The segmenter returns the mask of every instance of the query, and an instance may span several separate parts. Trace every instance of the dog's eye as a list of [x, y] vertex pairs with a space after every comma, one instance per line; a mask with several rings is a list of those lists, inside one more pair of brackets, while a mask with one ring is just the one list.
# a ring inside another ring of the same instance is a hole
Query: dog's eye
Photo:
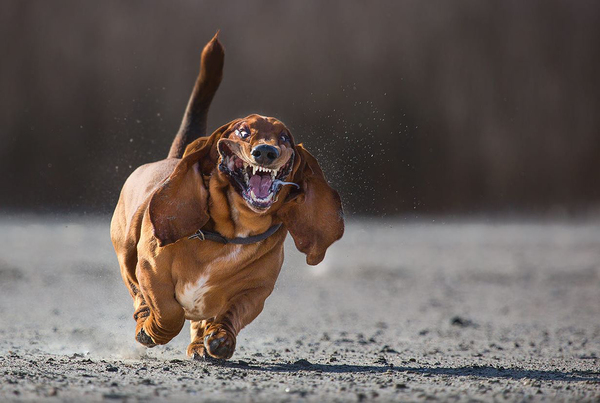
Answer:
[[235, 130], [236, 136], [237, 134], [240, 138], [244, 139], [248, 137], [249, 137], [250, 133], [249, 132], [246, 128], [240, 128]]
[[280, 141], [285, 142], [289, 142], [289, 138], [287, 134], [283, 133], [280, 136]]

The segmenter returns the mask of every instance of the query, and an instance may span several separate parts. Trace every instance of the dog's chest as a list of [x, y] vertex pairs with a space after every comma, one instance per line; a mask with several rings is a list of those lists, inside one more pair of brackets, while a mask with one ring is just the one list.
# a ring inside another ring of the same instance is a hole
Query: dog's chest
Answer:
[[211, 288], [207, 283], [208, 279], [208, 275], [203, 275], [195, 282], [191, 282], [186, 284], [178, 290], [176, 292], [176, 297], [183, 308], [188, 319], [202, 318], [206, 309], [206, 297]]
[[[196, 320], [207, 319], [216, 315], [222, 308], [220, 304], [227, 301], [228, 294], [233, 290], [227, 289], [224, 285], [234, 279], [238, 267], [244, 266], [244, 258], [248, 255], [249, 249], [255, 248], [239, 245], [231, 246], [221, 257], [201, 265], [200, 274], [195, 280], [177, 284], [176, 289], [176, 298], [184, 310], [187, 319]], [[223, 273], [230, 273], [231, 277], [224, 278]]]

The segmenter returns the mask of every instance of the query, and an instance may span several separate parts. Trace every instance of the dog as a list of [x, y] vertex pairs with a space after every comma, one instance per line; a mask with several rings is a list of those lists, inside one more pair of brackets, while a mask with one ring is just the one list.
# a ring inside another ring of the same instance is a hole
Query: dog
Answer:
[[138, 167], [125, 182], [111, 222], [111, 237], [118, 259], [123, 280], [133, 298], [136, 341], [147, 347], [166, 344], [181, 331], [186, 319], [191, 321], [191, 340], [186, 353], [194, 359], [228, 359], [233, 355], [240, 330], [255, 319], [262, 310], [266, 299], [272, 292], [284, 260], [284, 241], [289, 231], [298, 250], [305, 254], [307, 263], [314, 266], [322, 261], [329, 246], [342, 237], [344, 230], [343, 210], [339, 194], [330, 187], [316, 159], [300, 144], [296, 144], [288, 128], [279, 120], [254, 114], [228, 123], [206, 137], [206, 124], [209, 107], [222, 79], [224, 51], [217, 34], [202, 50], [200, 70], [181, 125], [166, 159]]

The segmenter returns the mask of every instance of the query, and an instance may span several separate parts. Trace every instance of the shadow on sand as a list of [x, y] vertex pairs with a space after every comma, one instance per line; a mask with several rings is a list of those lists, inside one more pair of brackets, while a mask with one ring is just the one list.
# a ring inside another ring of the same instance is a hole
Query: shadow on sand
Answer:
[[337, 364], [314, 364], [304, 360], [300, 360], [294, 363], [278, 364], [252, 364], [241, 361], [235, 362], [213, 363], [213, 365], [218, 365], [240, 369], [269, 372], [295, 372], [302, 371], [326, 373], [374, 373], [397, 372], [417, 374], [445, 375], [459, 377], [500, 378], [516, 380], [523, 379], [544, 380], [574, 382], [591, 381], [600, 383], [600, 371], [574, 371], [570, 372], [554, 370], [534, 370], [518, 368], [508, 368], [477, 365], [458, 367], [399, 367], [391, 365], [359, 365]]

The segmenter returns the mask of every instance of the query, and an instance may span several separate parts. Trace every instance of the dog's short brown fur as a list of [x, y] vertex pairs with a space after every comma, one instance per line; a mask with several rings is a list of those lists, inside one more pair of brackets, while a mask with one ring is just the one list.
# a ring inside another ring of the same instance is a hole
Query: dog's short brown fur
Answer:
[[[206, 46], [202, 54], [200, 73], [179, 131], [167, 159], [142, 166], [133, 172], [124, 185], [111, 224], [111, 237], [120, 263], [122, 276], [134, 301], [137, 341], [148, 347], [168, 342], [179, 333], [186, 319], [191, 320], [191, 342], [186, 353], [193, 357], [230, 358], [234, 352], [237, 334], [261, 312], [265, 301], [273, 289], [284, 259], [283, 244], [289, 231], [297, 248], [307, 255], [307, 262], [313, 266], [321, 262], [328, 247], [342, 236], [344, 228], [341, 204], [338, 194], [328, 184], [315, 158], [300, 145], [296, 145], [288, 129], [277, 119], [253, 115], [226, 124], [205, 138], [207, 110], [221, 80], [224, 56], [223, 49], [216, 36]], [[228, 238], [246, 237], [263, 233], [279, 222], [283, 227], [261, 242], [246, 245], [224, 244], [187, 238], [199, 229], [216, 232]], [[273, 175], [251, 172], [258, 167], [277, 170], [278, 180], [298, 184], [299, 190], [287, 182], [277, 186]], [[270, 160], [259, 160], [256, 146], [268, 146]]]

